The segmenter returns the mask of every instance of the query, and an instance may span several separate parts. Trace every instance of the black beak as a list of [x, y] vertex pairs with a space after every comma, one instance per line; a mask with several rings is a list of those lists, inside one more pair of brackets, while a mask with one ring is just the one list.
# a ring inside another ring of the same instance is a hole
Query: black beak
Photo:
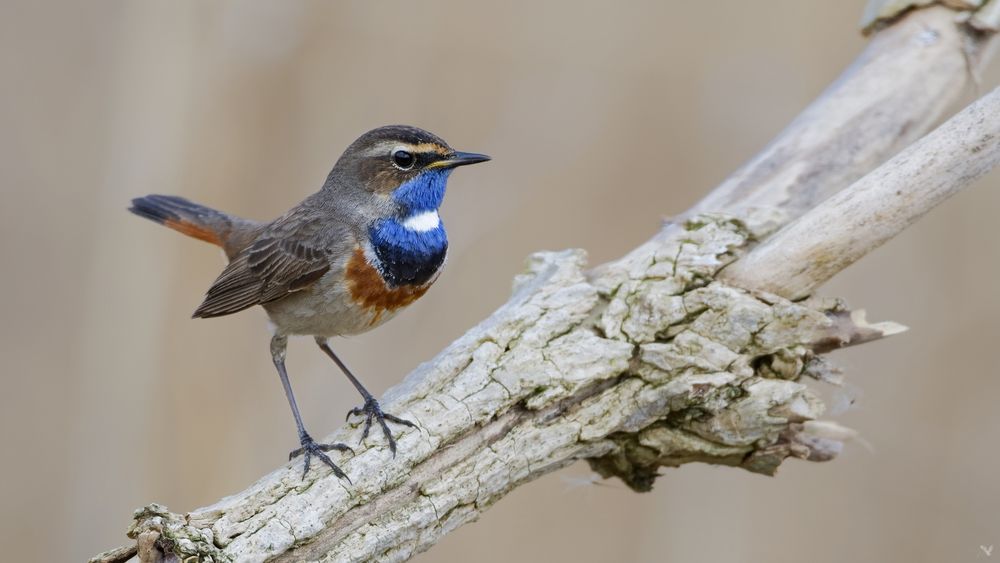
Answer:
[[451, 155], [441, 160], [434, 163], [431, 167], [438, 168], [452, 168], [484, 162], [491, 160], [491, 157], [483, 154], [464, 152], [457, 151]]

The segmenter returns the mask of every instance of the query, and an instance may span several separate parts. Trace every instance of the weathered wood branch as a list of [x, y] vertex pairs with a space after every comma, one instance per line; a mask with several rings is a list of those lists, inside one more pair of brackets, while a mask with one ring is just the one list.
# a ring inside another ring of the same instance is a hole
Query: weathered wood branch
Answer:
[[[788, 456], [817, 461], [833, 458], [852, 432], [822, 418], [823, 404], [805, 382], [808, 377], [837, 385], [840, 374], [822, 357], [827, 351], [891, 335], [903, 328], [892, 323], [871, 324], [836, 300], [811, 297], [794, 302], [773, 293], [753, 292], [719, 277], [720, 272], [753, 288], [772, 287], [754, 272], [782, 266], [786, 258], [772, 248], [766, 234], [800, 216], [790, 230], [835, 218], [841, 201], [866, 184], [880, 186], [916, 178], [908, 165], [933, 156], [952, 160], [920, 168], [912, 199], [936, 199], [918, 186], [943, 186], [932, 193], [943, 194], [962, 180], [962, 160], [978, 142], [991, 155], [997, 142], [984, 138], [996, 119], [968, 120], [970, 109], [957, 116], [967, 136], [951, 150], [929, 137], [862, 180], [858, 179], [927, 131], [972, 79], [966, 61], [985, 61], [989, 42], [950, 10], [936, 7], [911, 12], [880, 31], [859, 61], [769, 147], [680, 220], [620, 260], [588, 271], [582, 250], [535, 254], [517, 281], [510, 301], [386, 394], [386, 407], [419, 423], [399, 436], [400, 454], [393, 460], [380, 441], [336, 460], [354, 480], [351, 485], [318, 467], [302, 479], [298, 465], [281, 467], [241, 493], [181, 516], [155, 504], [138, 511], [129, 533], [136, 545], [102, 556], [104, 561], [122, 560], [138, 552], [142, 561], [331, 561], [404, 560], [476, 516], [517, 486], [582, 458], [604, 476], [616, 476], [637, 490], [649, 489], [660, 467], [702, 461], [771, 474]], [[876, 220], [855, 224], [851, 235], [877, 242], [884, 232]], [[344, 427], [328, 438], [356, 442], [360, 428]], [[1000, 113], [996, 93], [977, 104], [976, 111]], [[818, 281], [828, 271], [810, 264], [794, 264], [812, 275]], [[903, 197], [875, 202], [898, 212]], [[844, 196], [816, 204], [856, 182]], [[994, 162], [985, 156], [974, 167], [976, 173]]]
[[878, 33], [845, 72], [761, 152], [693, 207], [687, 214], [722, 211], [737, 214], [753, 208], [775, 210], [775, 225], [794, 218], [850, 184], [926, 133], [961, 96], [971, 96], [977, 88], [976, 75], [991, 58], [995, 44], [992, 34], [981, 34], [956, 21], [956, 13], [946, 8], [933, 7], [913, 12]]
[[[824, 406], [800, 378], [808, 376], [835, 382], [838, 375], [818, 354], [842, 345], [878, 338], [899, 330], [895, 324], [869, 326], [834, 299], [795, 303], [773, 296], [757, 296], [712, 280], [718, 269], [732, 261], [751, 235], [741, 223], [732, 218], [704, 216], [686, 226], [683, 236], [665, 241], [643, 266], [606, 272], [600, 279], [587, 277], [582, 250], [537, 254], [519, 280], [511, 301], [389, 392], [383, 401], [417, 422], [420, 430], [405, 431], [399, 438], [400, 453], [394, 461], [380, 444], [337, 459], [354, 480], [352, 485], [322, 471], [312, 471], [303, 482], [297, 467], [285, 467], [265, 477], [247, 491], [181, 517], [154, 506], [142, 511], [129, 535], [171, 553], [225, 560], [326, 561], [402, 560], [436, 542], [444, 533], [470, 520], [516, 486], [580, 459], [588, 459], [601, 474], [618, 476], [638, 491], [648, 489], [659, 466], [699, 461], [727, 464], [769, 474], [789, 455], [819, 461], [835, 456], [849, 430], [818, 420]], [[333, 439], [357, 441], [358, 429], [344, 428]]]
[[738, 287], [773, 292], [792, 299], [805, 297], [840, 271], [892, 238], [940, 203], [966, 187], [1000, 163], [1000, 89], [996, 89], [964, 110], [937, 129], [843, 191], [836, 194], [775, 234], [724, 272], [722, 278]]

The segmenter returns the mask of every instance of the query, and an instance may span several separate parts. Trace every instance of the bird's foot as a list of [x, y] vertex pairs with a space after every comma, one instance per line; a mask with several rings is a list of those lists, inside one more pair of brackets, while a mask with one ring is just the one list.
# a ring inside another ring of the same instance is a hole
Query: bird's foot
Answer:
[[325, 452], [333, 450], [342, 451], [349, 451], [353, 454], [353, 449], [342, 443], [322, 444], [315, 442], [313, 438], [307, 434], [303, 434], [300, 438], [301, 447], [289, 453], [289, 461], [300, 455], [304, 455], [304, 463], [303, 480], [310, 469], [311, 457], [315, 456], [321, 461], [332, 469], [333, 472], [337, 477], [345, 479], [350, 483], [352, 481], [347, 476], [329, 457]]
[[373, 420], [377, 420], [388, 442], [390, 450], [395, 458], [396, 452], [396, 442], [388, 426], [386, 421], [411, 427], [417, 427], [411, 421], [383, 412], [377, 400], [368, 395], [363, 406], [352, 409], [347, 415], [347, 419], [354, 415], [364, 415], [365, 419], [361, 442], [366, 439], [372, 426]]

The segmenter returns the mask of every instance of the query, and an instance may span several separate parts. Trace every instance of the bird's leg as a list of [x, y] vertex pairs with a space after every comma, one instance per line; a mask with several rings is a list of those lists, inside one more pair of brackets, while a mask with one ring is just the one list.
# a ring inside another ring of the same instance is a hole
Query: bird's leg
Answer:
[[315, 339], [319, 347], [333, 360], [362, 396], [365, 405], [353, 409], [348, 413], [347, 418], [353, 415], [365, 415], [365, 421], [361, 441], [365, 440], [369, 433], [373, 420], [377, 420], [388, 442], [390, 450], [395, 457], [396, 451], [396, 442], [386, 422], [387, 421], [415, 428], [415, 424], [408, 420], [383, 412], [378, 402], [350, 371], [329, 346], [325, 338], [317, 336]]
[[324, 463], [329, 466], [337, 477], [350, 480], [344, 472], [329, 458], [325, 452], [333, 450], [354, 452], [351, 448], [343, 444], [321, 444], [316, 442], [306, 431], [295, 399], [290, 384], [285, 365], [285, 360], [287, 344], [287, 337], [276, 335], [272, 338], [270, 347], [273, 361], [278, 373], [297, 426], [301, 447], [289, 453], [289, 460], [304, 453], [304, 463], [303, 480], [308, 472], [312, 456], [316, 456]]

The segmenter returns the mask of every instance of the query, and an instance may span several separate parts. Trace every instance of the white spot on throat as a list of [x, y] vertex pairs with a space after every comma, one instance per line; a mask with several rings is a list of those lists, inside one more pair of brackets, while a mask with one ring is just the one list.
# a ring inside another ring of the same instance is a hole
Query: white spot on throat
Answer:
[[427, 232], [438, 228], [441, 223], [440, 218], [436, 210], [426, 211], [412, 215], [402, 222], [402, 226], [407, 229], [416, 232]]

